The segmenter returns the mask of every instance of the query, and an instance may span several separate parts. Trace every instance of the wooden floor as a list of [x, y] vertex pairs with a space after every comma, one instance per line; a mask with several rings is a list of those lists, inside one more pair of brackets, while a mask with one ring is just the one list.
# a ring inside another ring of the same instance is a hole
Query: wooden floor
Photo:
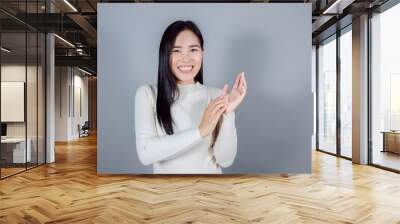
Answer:
[[375, 150], [373, 156], [373, 163], [376, 164], [386, 167], [392, 168], [393, 169], [400, 170], [400, 154], [398, 154], [390, 152], [383, 152], [379, 150]]
[[26, 170], [26, 168], [25, 167], [21, 168], [17, 167], [19, 168], [1, 168], [1, 176], [2, 178], [5, 177], [21, 172]]
[[400, 175], [369, 166], [354, 165], [349, 161], [318, 152], [313, 152], [313, 173], [309, 175], [253, 175], [197, 176], [97, 176], [96, 171], [96, 138], [91, 137], [66, 144], [56, 144], [56, 163], [39, 167], [0, 181], [0, 223], [180, 223], [363, 223], [400, 223]]

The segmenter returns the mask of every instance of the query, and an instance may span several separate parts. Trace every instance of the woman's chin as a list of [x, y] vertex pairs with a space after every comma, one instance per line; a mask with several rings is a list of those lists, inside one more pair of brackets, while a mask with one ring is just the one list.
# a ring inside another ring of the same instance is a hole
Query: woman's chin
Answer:
[[191, 74], [181, 74], [179, 77], [180, 82], [183, 83], [193, 83], [194, 81], [195, 75]]

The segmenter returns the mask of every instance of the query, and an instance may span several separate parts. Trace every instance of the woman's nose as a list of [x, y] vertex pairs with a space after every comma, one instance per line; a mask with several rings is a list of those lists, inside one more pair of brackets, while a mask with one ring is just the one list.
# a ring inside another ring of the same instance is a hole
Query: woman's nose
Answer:
[[191, 59], [190, 55], [186, 53], [187, 54], [183, 54], [181, 60], [187, 62], [185, 61], [190, 61]]
[[181, 57], [182, 55], [182, 60], [191, 60], [191, 57], [190, 52], [187, 52], [186, 51], [182, 52], [182, 53]]

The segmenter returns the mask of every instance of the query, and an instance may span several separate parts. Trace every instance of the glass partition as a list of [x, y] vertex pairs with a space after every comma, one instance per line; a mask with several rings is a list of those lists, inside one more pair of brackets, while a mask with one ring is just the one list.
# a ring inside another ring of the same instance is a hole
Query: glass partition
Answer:
[[[45, 34], [28, 24], [34, 21], [29, 21], [25, 23], [13, 17], [13, 14], [6, 14], [0, 11], [0, 45], [1, 49], [0, 60], [0, 94], [1, 92], [0, 103], [1, 141], [0, 148], [0, 177], [1, 179], [39, 165], [45, 163], [45, 61], [46, 57], [45, 46], [46, 43]], [[44, 13], [44, 1], [1, 1], [0, 6], [14, 11], [16, 16], [23, 16], [25, 12], [32, 13]], [[33, 19], [38, 18], [33, 16]]]
[[26, 76], [27, 72], [26, 59], [27, 54], [26, 49], [26, 32], [21, 32], [17, 33], [1, 33], [1, 40], [1, 82], [1, 104], [0, 108], [1, 116], [2, 135], [0, 148], [1, 152], [1, 174], [3, 178], [25, 170], [26, 168], [26, 162], [30, 162], [31, 156], [31, 151], [26, 151], [26, 112], [25, 108], [26, 90]]

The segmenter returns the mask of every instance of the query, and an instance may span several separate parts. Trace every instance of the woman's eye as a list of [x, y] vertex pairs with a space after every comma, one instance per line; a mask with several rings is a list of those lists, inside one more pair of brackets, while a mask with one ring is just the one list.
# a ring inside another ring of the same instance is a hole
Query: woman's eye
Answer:
[[197, 52], [199, 50], [197, 49], [191, 49], [192, 52]]

